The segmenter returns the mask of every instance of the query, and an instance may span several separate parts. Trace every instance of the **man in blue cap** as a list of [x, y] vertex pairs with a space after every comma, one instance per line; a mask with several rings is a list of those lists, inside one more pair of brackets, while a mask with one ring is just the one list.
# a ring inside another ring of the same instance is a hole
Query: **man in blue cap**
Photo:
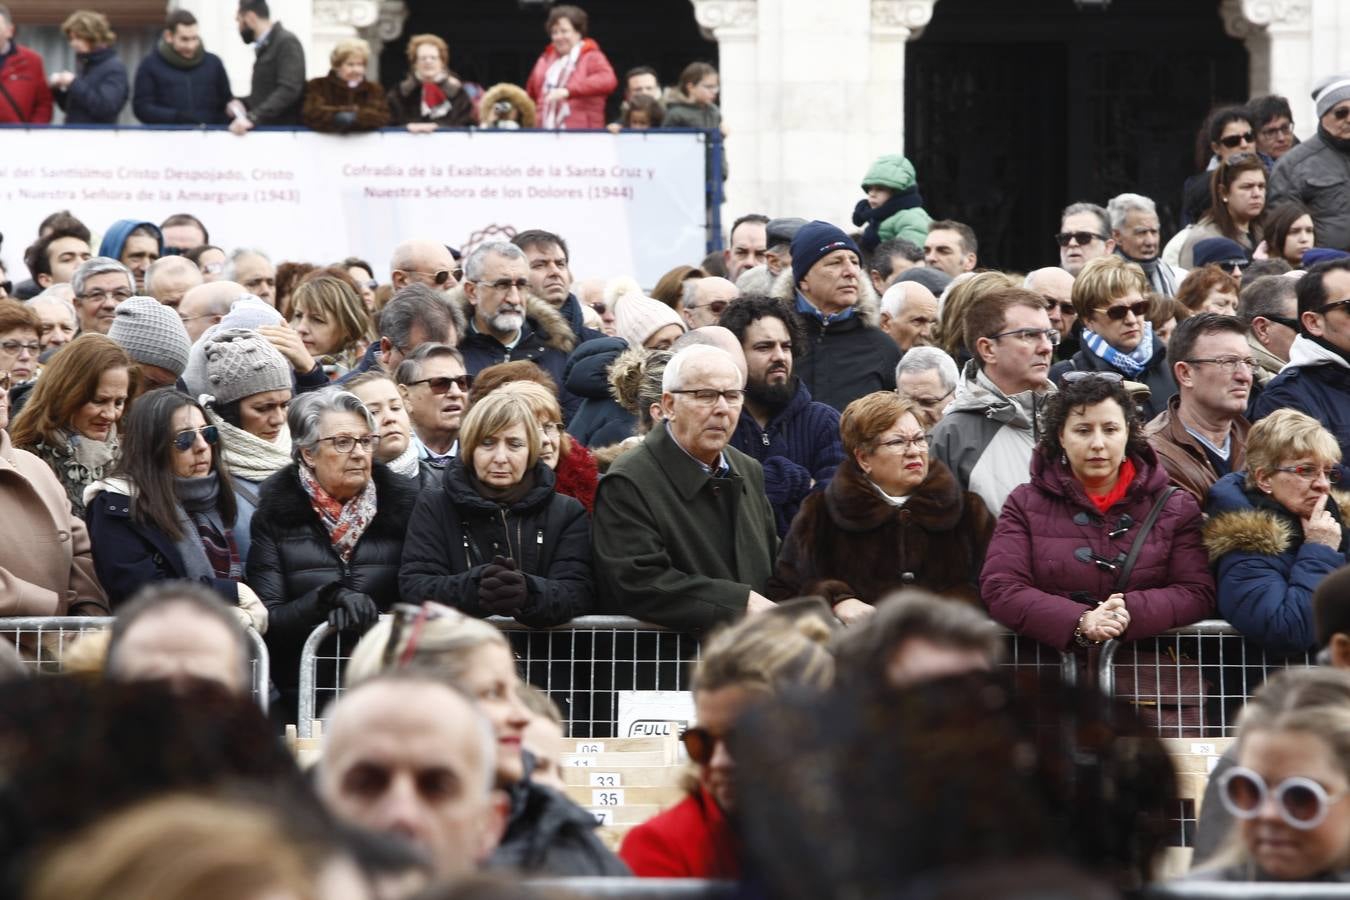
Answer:
[[800, 357], [794, 349], [797, 375], [814, 399], [842, 411], [851, 401], [878, 390], [895, 390], [895, 369], [901, 353], [889, 336], [878, 328], [879, 302], [868, 278], [864, 277], [859, 248], [840, 228], [820, 220], [801, 226], [791, 241], [791, 270], [780, 275], [774, 286], [774, 296], [784, 299], [795, 309], [804, 327], [807, 340]]

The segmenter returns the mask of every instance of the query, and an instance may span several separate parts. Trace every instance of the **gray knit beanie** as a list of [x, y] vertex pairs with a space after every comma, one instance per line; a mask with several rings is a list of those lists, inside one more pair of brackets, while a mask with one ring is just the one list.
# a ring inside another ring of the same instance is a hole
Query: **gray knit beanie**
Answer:
[[160, 367], [173, 373], [175, 377], [180, 376], [186, 367], [191, 346], [191, 341], [178, 314], [171, 308], [150, 297], [134, 296], [119, 303], [107, 336], [118, 344], [138, 363]]
[[293, 386], [291, 365], [265, 338], [253, 331], [245, 329], [227, 329], [216, 332], [205, 346], [207, 382], [207, 391], [218, 404], [230, 403], [255, 394], [278, 390], [291, 390]]
[[1316, 108], [1316, 114], [1320, 118], [1340, 103], [1350, 98], [1350, 74], [1343, 73], [1329, 76], [1319, 81], [1313, 88], [1312, 95]]

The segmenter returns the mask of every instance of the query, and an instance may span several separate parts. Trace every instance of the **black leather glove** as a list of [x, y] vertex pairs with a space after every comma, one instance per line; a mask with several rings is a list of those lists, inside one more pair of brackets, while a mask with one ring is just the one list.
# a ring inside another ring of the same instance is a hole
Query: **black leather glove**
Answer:
[[377, 622], [380, 613], [377, 605], [369, 595], [340, 586], [328, 593], [325, 602], [330, 610], [328, 618], [329, 625], [338, 630], [353, 630], [364, 631]]
[[484, 610], [493, 615], [514, 616], [524, 607], [528, 596], [528, 591], [524, 574], [519, 571], [516, 563], [513, 559], [496, 556], [491, 563], [485, 566], [479, 581], [479, 603]]

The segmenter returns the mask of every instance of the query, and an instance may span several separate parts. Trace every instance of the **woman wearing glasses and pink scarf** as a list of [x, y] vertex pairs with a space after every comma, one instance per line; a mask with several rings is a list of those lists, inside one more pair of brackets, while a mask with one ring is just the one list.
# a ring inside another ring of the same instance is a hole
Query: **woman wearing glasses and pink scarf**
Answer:
[[616, 89], [618, 81], [610, 63], [594, 40], [586, 37], [589, 19], [584, 10], [572, 5], [558, 5], [551, 9], [545, 26], [551, 42], [536, 61], [526, 86], [526, 90], [539, 109], [539, 127], [546, 129], [601, 129], [605, 127], [604, 105], [606, 97]]
[[400, 599], [398, 574], [404, 539], [418, 491], [417, 483], [373, 462], [379, 439], [371, 415], [356, 395], [332, 388], [303, 395], [291, 403], [288, 418], [294, 461], [262, 483], [257, 511], [252, 521], [252, 546], [247, 563], [247, 580], [268, 607], [270, 622], [267, 636], [275, 682], [291, 715], [295, 713], [299, 659], [305, 641], [316, 626], [326, 621], [336, 629], [363, 632]]
[[266, 631], [268, 613], [252, 590], [242, 583], [243, 567], [235, 539], [238, 507], [228, 467], [219, 453], [219, 434], [215, 426], [208, 425], [201, 404], [171, 388], [161, 388], [142, 395], [124, 423], [122, 456], [112, 474], [91, 484], [85, 491], [88, 524], [96, 571], [114, 610], [147, 584], [183, 578], [207, 585], [235, 608], [243, 625]]
[[1251, 427], [1246, 444], [1247, 471], [1226, 475], [1210, 488], [1204, 537], [1209, 554], [1216, 566], [1219, 612], [1246, 636], [1277, 652], [1300, 652], [1317, 647], [1311, 596], [1323, 578], [1346, 563], [1350, 534], [1343, 525], [1350, 497], [1334, 489], [1340, 479], [1341, 450], [1334, 436], [1310, 415], [1284, 408], [1271, 414]]

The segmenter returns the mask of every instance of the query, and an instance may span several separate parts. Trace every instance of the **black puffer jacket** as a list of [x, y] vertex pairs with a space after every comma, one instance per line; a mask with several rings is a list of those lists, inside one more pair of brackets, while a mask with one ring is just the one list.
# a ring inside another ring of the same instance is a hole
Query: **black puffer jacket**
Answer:
[[589, 612], [593, 604], [589, 518], [579, 500], [554, 492], [554, 474], [544, 463], [537, 463], [533, 473], [535, 484], [522, 500], [506, 508], [480, 495], [470, 480], [462, 459], [456, 458], [445, 469], [440, 490], [430, 489], [419, 497], [408, 528], [399, 582], [403, 595], [411, 602], [434, 600], [479, 617], [489, 615], [479, 604], [478, 591], [482, 570], [497, 555], [514, 559], [526, 577], [528, 601], [516, 620], [531, 626], [556, 626]]
[[569, 392], [581, 398], [580, 406], [568, 425], [568, 434], [587, 447], [602, 447], [617, 443], [635, 433], [636, 417], [618, 404], [610, 393], [609, 370], [619, 355], [628, 349], [627, 341], [614, 337], [603, 337], [580, 344], [568, 360], [564, 372], [564, 384]]
[[487, 864], [488, 868], [544, 876], [562, 877], [631, 876], [629, 868], [608, 849], [594, 833], [597, 826], [594, 816], [566, 797], [529, 779], [534, 760], [526, 753], [527, 777], [508, 788], [511, 810], [506, 832]]
[[247, 581], [269, 610], [267, 639], [274, 682], [292, 709], [297, 689], [299, 660], [305, 640], [316, 626], [327, 619], [329, 610], [319, 599], [324, 588], [339, 582], [350, 589], [368, 594], [384, 612], [400, 600], [398, 572], [410, 516], [418, 496], [417, 482], [397, 475], [376, 463], [372, 475], [377, 490], [377, 512], [347, 564], [341, 561], [299, 481], [296, 464], [292, 463], [269, 477], [260, 487], [258, 506], [251, 523], [252, 542], [247, 565]]

